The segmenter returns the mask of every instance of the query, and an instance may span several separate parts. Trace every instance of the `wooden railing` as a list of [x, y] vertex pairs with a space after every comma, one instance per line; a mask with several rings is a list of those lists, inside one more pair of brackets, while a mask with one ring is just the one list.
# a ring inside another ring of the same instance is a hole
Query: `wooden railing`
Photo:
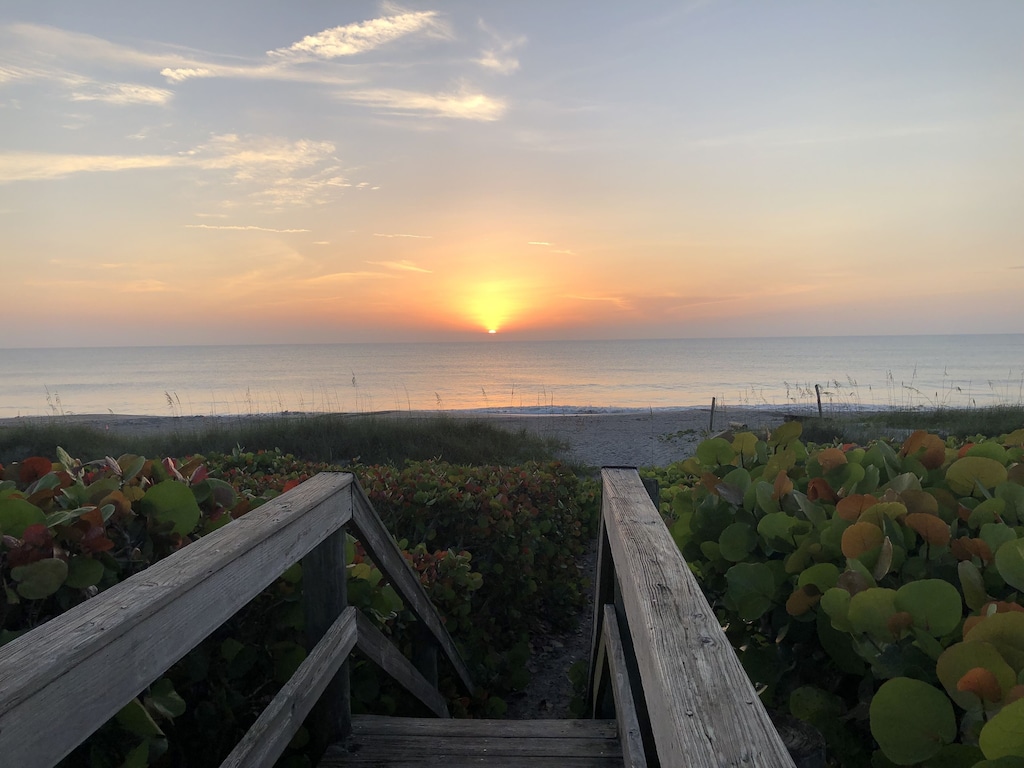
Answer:
[[794, 766], [791, 757], [635, 469], [606, 467], [602, 472], [602, 513], [589, 698], [594, 717], [616, 716], [627, 766]]
[[54, 765], [295, 562], [302, 560], [306, 629], [311, 652], [222, 766], [271, 766], [311, 712], [324, 746], [345, 736], [350, 726], [347, 657], [354, 646], [375, 661], [438, 716], [448, 717], [445, 701], [436, 689], [436, 656], [422, 652], [418, 670], [357, 610], [346, 605], [345, 528], [349, 523], [369, 554], [425, 628], [420, 640], [443, 651], [468, 691], [474, 688], [470, 675], [433, 605], [351, 474], [323, 473], [84, 603], [0, 648], [0, 765], [24, 768]]

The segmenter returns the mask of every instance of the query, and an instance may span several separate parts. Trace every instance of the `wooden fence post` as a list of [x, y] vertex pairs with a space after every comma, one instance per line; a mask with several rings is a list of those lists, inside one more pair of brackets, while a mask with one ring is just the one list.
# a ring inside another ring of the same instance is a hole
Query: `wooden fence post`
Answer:
[[[302, 559], [303, 583], [303, 603], [305, 614], [307, 647], [311, 650], [347, 606], [347, 574], [345, 558], [346, 533], [343, 527], [330, 535]], [[350, 662], [346, 661], [325, 691], [309, 716], [311, 736], [315, 739], [314, 754], [321, 754], [329, 746], [346, 738], [351, 731]]]

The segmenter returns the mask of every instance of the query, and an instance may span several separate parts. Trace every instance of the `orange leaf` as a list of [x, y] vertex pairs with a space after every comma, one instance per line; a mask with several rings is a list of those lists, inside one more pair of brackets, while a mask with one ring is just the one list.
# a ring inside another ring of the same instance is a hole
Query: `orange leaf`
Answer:
[[838, 516], [846, 520], [853, 521], [857, 521], [863, 511], [878, 503], [878, 499], [870, 494], [851, 494], [851, 495], [839, 500], [836, 509]]
[[919, 534], [925, 541], [934, 546], [944, 546], [950, 542], [950, 527], [939, 517], [926, 513], [912, 513], [905, 516], [905, 523]]
[[824, 472], [829, 472], [837, 467], [844, 465], [848, 463], [847, 457], [839, 448], [831, 447], [822, 451], [815, 457]]
[[977, 557], [985, 564], [991, 563], [993, 556], [988, 543], [981, 539], [974, 539], [964, 536], [950, 542], [951, 553], [959, 561], [967, 561]]
[[712, 473], [708, 472], [704, 472], [701, 477], [701, 482], [710, 493], [714, 495], [718, 495], [717, 486], [721, 483], [721, 479]]
[[972, 443], [965, 443], [959, 450], [957, 456], [959, 458], [963, 458], [968, 455], [968, 451], [976, 444]]
[[849, 558], [856, 558], [876, 547], [881, 545], [884, 539], [884, 534], [880, 528], [870, 523], [862, 522], [856, 522], [842, 533], [841, 548], [844, 555]]
[[983, 667], [976, 667], [971, 669], [961, 677], [957, 684], [957, 691], [969, 691], [984, 701], [997, 702], [1002, 699], [1002, 692], [1001, 687], [993, 672]]
[[787, 600], [786, 605], [786, 610], [788, 614], [795, 617], [805, 614], [821, 600], [821, 593], [817, 586], [813, 584], [808, 584], [794, 591]]
[[927, 469], [934, 469], [940, 467], [945, 461], [945, 443], [938, 436], [930, 434], [923, 430], [917, 430], [908, 437], [901, 448], [900, 455], [915, 458]]
[[776, 476], [774, 483], [774, 488], [772, 498], [775, 500], [779, 500], [793, 491], [793, 483], [785, 471], [780, 471]]
[[807, 493], [808, 500], [815, 501], [820, 499], [832, 503], [836, 503], [837, 497], [834, 491], [827, 481], [823, 478], [818, 477], [810, 480], [808, 484]]
[[1023, 698], [1024, 698], [1024, 684], [1019, 684], [1012, 687], [1007, 693], [1004, 700], [1004, 706], [1007, 706], [1012, 703]]

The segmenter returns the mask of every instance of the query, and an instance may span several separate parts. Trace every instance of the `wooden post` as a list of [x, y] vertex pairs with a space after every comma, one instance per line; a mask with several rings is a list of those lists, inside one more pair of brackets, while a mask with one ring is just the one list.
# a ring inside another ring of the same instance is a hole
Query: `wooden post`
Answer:
[[709, 427], [709, 431], [712, 432], [714, 431], [714, 420], [716, 405], [716, 398], [713, 396], [711, 406], [711, 411]]
[[815, 388], [817, 399], [817, 406], [819, 418], [822, 418], [823, 414], [822, 410], [821, 393], [819, 384], [815, 384]]
[[[343, 527], [329, 536], [302, 559], [303, 579], [303, 602], [305, 613], [307, 647], [311, 650], [347, 606], [347, 575], [345, 557], [346, 534]], [[310, 731], [313, 739], [313, 752], [319, 757], [327, 747], [346, 738], [351, 731], [350, 662], [346, 661], [329, 685], [309, 716]]]

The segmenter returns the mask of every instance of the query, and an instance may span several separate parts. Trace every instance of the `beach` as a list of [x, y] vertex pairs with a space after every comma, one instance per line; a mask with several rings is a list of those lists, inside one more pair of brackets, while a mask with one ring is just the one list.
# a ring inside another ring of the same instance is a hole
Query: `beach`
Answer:
[[[606, 411], [578, 411], [535, 413], [471, 411], [386, 411], [369, 414], [344, 414], [350, 417], [370, 416], [383, 419], [429, 419], [442, 415], [453, 418], [486, 421], [511, 431], [523, 430], [562, 442], [566, 447], [559, 452], [559, 458], [586, 466], [664, 466], [691, 456], [701, 439], [726, 430], [769, 430], [786, 420], [790, 411], [733, 407], [717, 409], [712, 422], [711, 408], [695, 408]], [[256, 420], [311, 417], [311, 414], [284, 413], [271, 415], [236, 416], [164, 416], [105, 414], [79, 414], [54, 417], [24, 417], [0, 419], [0, 428], [39, 421], [88, 426], [98, 430], [141, 435], [176, 432], [185, 435]]]

